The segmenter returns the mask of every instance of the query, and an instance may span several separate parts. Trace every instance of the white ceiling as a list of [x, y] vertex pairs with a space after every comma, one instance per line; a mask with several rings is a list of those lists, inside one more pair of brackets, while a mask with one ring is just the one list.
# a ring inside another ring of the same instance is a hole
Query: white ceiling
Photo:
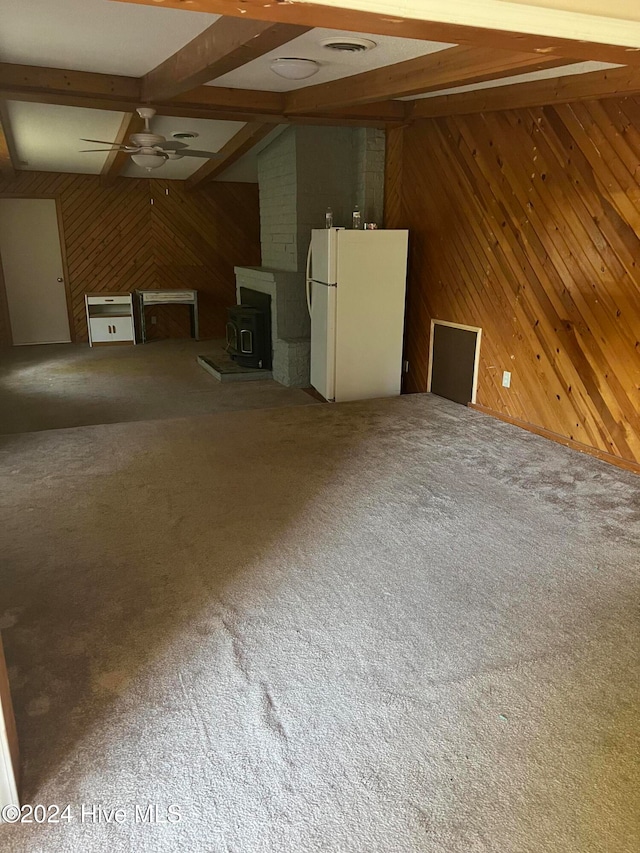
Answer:
[[545, 79], [555, 79], [567, 76], [592, 72], [621, 66], [608, 63], [598, 62], [582, 62], [565, 66], [501, 78], [494, 80], [446, 89], [439, 90], [434, 92], [406, 97], [401, 100], [416, 100], [487, 89]]
[[[242, 89], [253, 89], [285, 92], [338, 79], [440, 51], [453, 46], [449, 44], [358, 33], [316, 28], [251, 62], [212, 81], [210, 85]], [[322, 67], [313, 77], [302, 80], [288, 80], [278, 76], [269, 68], [271, 60], [280, 57], [300, 57], [316, 60]], [[376, 41], [376, 47], [363, 53], [343, 53], [324, 48], [321, 43], [323, 39], [354, 36]]]
[[99, 174], [108, 154], [78, 154], [79, 149], [92, 148], [91, 144], [80, 142], [80, 138], [85, 136], [108, 140], [114, 139], [121, 125], [124, 114], [117, 112], [21, 102], [7, 101], [7, 109], [21, 168], [40, 171], [54, 171]]
[[140, 77], [162, 62], [213, 23], [220, 16], [126, 3], [116, 3], [109, 0], [0, 0], [0, 61]]

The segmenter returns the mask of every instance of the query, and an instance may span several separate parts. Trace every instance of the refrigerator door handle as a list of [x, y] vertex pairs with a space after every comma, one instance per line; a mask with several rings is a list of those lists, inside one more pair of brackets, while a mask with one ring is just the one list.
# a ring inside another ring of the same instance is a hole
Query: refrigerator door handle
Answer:
[[312, 244], [310, 243], [307, 256], [306, 271], [306, 295], [308, 311], [310, 317], [311, 315], [311, 268], [312, 248]]

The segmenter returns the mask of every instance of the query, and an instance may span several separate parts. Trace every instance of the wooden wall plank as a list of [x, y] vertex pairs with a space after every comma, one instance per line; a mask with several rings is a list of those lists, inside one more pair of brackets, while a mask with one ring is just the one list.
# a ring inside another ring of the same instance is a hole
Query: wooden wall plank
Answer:
[[[388, 132], [387, 177], [387, 226], [410, 228], [409, 286], [405, 351], [411, 367], [405, 383], [408, 391], [426, 391], [429, 338], [431, 318], [483, 327], [478, 406], [634, 463], [640, 462], [640, 119], [640, 98], [624, 98], [429, 119]], [[501, 387], [503, 369], [512, 372], [511, 389]]]
[[[223, 337], [226, 318], [225, 307], [235, 303], [234, 265], [260, 265], [258, 192], [256, 184], [213, 182], [196, 191], [187, 191], [184, 182], [141, 179], [118, 178], [107, 187], [99, 176], [19, 171], [12, 180], [0, 180], [0, 195], [58, 198], [61, 206], [73, 322], [72, 335], [75, 342], [88, 341], [83, 294], [88, 291], [129, 291], [136, 289], [195, 288], [199, 291], [201, 337]], [[183, 337], [189, 335], [188, 314], [179, 305], [153, 310], [158, 323], [149, 326], [150, 337]], [[11, 344], [6, 302], [0, 297], [0, 345]]]

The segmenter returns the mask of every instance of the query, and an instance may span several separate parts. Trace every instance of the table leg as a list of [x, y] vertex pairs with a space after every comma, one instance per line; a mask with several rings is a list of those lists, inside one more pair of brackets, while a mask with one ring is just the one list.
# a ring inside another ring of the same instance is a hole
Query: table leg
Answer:
[[144, 299], [141, 295], [139, 299], [140, 311], [140, 321], [141, 337], [141, 341], [143, 344], [146, 343], [146, 325], [145, 314]]
[[198, 304], [198, 299], [196, 294], [194, 303], [192, 307], [192, 336], [196, 339], [194, 340], [199, 340], [199, 327]]

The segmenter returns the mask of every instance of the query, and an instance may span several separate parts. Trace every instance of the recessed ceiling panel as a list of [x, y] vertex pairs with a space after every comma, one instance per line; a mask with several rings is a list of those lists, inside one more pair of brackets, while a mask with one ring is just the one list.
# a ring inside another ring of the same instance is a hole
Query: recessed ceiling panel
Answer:
[[54, 171], [95, 174], [100, 173], [109, 153], [79, 153], [81, 149], [100, 148], [106, 147], [82, 142], [81, 137], [114, 140], [123, 120], [123, 113], [82, 108], [9, 101], [7, 105], [9, 120], [16, 146], [20, 169], [40, 171]]
[[104, 0], [0, 0], [0, 61], [140, 77], [162, 62], [214, 22], [220, 16]]
[[[192, 131], [198, 134], [197, 138], [185, 141], [193, 149], [217, 152], [245, 125], [240, 122], [188, 119], [157, 116], [151, 122], [152, 131], [170, 139], [173, 131]], [[158, 169], [148, 172], [130, 161], [121, 174], [131, 177], [153, 177], [182, 180], [187, 178], [209, 160], [199, 158], [185, 157], [179, 160], [168, 161]]]
[[[285, 92], [338, 79], [443, 50], [454, 45], [369, 34], [358, 34], [328, 29], [314, 29], [275, 50], [211, 82], [212, 85], [243, 89], [253, 89]], [[320, 63], [320, 70], [312, 77], [302, 80], [290, 80], [277, 76], [270, 68], [270, 61], [282, 57], [308, 58]], [[340, 38], [366, 38], [376, 43], [375, 47], [367, 51], [355, 53], [330, 50], [322, 45], [323, 39]]]
[[405, 97], [400, 100], [416, 100], [450, 95], [523, 83], [546, 79], [554, 79], [566, 76], [588, 73], [622, 66], [607, 63], [591, 61], [587, 62], [577, 63], [556, 68], [545, 69], [540, 71], [511, 76], [453, 88], [444, 89], [428, 93]]

